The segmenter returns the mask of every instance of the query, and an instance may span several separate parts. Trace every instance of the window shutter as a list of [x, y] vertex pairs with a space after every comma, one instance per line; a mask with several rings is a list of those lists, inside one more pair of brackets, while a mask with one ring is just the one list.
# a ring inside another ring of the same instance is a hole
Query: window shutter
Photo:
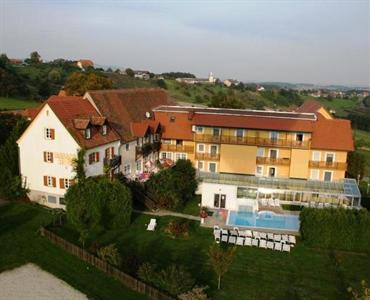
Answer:
[[114, 147], [111, 147], [111, 153], [113, 159], [114, 156]]
[[50, 152], [51, 157], [50, 155], [51, 161], [52, 164], [53, 162], [53, 152]]
[[71, 179], [70, 182], [70, 186], [74, 185], [76, 183], [75, 179]]
[[62, 189], [66, 188], [65, 187], [64, 182], [64, 178], [60, 178], [59, 181], [61, 190]]
[[56, 178], [54, 177], [52, 177], [52, 181], [53, 187], [56, 187]]
[[47, 186], [47, 176], [43, 176], [44, 186]]
[[93, 154], [89, 154], [89, 164], [92, 164], [93, 162], [94, 154], [92, 153]]
[[56, 139], [55, 138], [55, 129], [50, 129], [50, 135], [52, 140]]
[[47, 160], [47, 152], [44, 151], [43, 154], [44, 162], [48, 161]]
[[99, 162], [99, 152], [96, 152], [96, 162]]
[[109, 156], [109, 149], [108, 147], [105, 151], [105, 158], [107, 158], [108, 160]]

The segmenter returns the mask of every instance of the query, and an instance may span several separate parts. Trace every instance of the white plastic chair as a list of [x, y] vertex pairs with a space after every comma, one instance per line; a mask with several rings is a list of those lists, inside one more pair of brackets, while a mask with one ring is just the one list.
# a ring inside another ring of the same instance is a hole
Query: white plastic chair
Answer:
[[270, 241], [268, 241], [266, 245], [268, 249], [274, 249], [274, 242]]
[[268, 240], [273, 241], [274, 239], [274, 234], [272, 233], [268, 233], [267, 236]]
[[291, 246], [287, 244], [283, 244], [282, 251], [286, 252], [290, 252]]
[[279, 234], [275, 234], [274, 237], [274, 241], [276, 242], [280, 242], [281, 240], [281, 235]]
[[252, 239], [250, 237], [246, 237], [248, 238], [245, 238], [244, 245], [247, 246], [252, 246]]
[[237, 237], [232, 235], [230, 237], [229, 235], [228, 243], [231, 244], [235, 244], [236, 242]]
[[258, 231], [254, 231], [252, 232], [253, 238], [257, 239], [260, 238], [260, 233]]
[[264, 232], [260, 232], [259, 236], [260, 234], [260, 239], [262, 239], [266, 240], [267, 238], [267, 234]]
[[243, 237], [239, 237], [241, 236], [237, 237], [236, 241], [236, 245], [238, 245], [243, 246], [244, 244], [244, 242], [245, 238]]
[[251, 230], [245, 230], [245, 233], [246, 237], [251, 237], [249, 238], [253, 237], [252, 232]]
[[281, 251], [282, 251], [282, 243], [278, 242], [275, 242], [274, 246], [274, 250]]
[[258, 247], [259, 241], [258, 239], [252, 239], [252, 246], [254, 246]]
[[289, 243], [295, 245], [296, 243], [296, 239], [294, 235], [289, 235]]
[[260, 240], [259, 245], [260, 248], [262, 248], [266, 249], [267, 248], [267, 244], [266, 240]]
[[156, 227], [157, 223], [156, 224], [156, 219], [151, 219], [147, 227], [147, 231], [154, 231]]

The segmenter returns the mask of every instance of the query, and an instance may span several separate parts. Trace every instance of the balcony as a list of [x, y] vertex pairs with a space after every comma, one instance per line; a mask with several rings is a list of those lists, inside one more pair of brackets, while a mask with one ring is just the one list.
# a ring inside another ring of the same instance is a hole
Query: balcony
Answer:
[[220, 154], [218, 153], [201, 153], [197, 152], [196, 154], [195, 152], [195, 159], [200, 160], [213, 160], [217, 161], [220, 160]]
[[167, 144], [163, 144], [162, 142], [161, 147], [161, 151], [179, 152], [192, 153], [194, 153], [194, 148], [193, 146], [185, 145], [181, 145]]
[[347, 168], [347, 163], [341, 162], [335, 162], [317, 161], [309, 161], [309, 167], [312, 168], [321, 168], [328, 169], [341, 170], [345, 171]]
[[290, 164], [290, 158], [280, 158], [262, 157], [257, 157], [256, 159], [256, 163], [259, 164], [276, 165], [282, 165], [289, 166]]
[[299, 148], [308, 149], [310, 146], [310, 141], [292, 141], [285, 139], [275, 139], [255, 137], [247, 137], [225, 136], [218, 136], [203, 134], [194, 134], [194, 140], [197, 142], [216, 143], [231, 144], [242, 145], [263, 146], [282, 147], [295, 148]]
[[146, 143], [141, 146], [136, 146], [136, 157], [140, 156], [144, 156], [145, 157], [154, 152], [158, 152], [160, 148], [160, 142], [155, 141], [155, 142], [150, 143]]
[[118, 168], [121, 164], [121, 157], [120, 155], [116, 155], [111, 158], [109, 158], [105, 157], [103, 162], [105, 167], [112, 169]]

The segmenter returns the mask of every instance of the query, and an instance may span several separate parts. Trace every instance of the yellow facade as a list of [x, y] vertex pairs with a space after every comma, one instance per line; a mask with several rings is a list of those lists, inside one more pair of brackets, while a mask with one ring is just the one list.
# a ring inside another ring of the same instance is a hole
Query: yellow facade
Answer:
[[256, 159], [257, 147], [253, 146], [229, 145], [225, 144], [221, 144], [220, 159], [220, 163], [219, 172], [232, 173], [245, 174], [249, 174], [254, 175], [256, 168]]

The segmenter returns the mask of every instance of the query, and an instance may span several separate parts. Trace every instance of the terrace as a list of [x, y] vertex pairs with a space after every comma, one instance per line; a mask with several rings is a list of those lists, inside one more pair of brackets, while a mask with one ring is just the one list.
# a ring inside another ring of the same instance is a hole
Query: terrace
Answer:
[[192, 146], [186, 145], [182, 145], [168, 144], [162, 143], [161, 146], [161, 150], [163, 151], [180, 152], [193, 153], [194, 151], [194, 147]]

